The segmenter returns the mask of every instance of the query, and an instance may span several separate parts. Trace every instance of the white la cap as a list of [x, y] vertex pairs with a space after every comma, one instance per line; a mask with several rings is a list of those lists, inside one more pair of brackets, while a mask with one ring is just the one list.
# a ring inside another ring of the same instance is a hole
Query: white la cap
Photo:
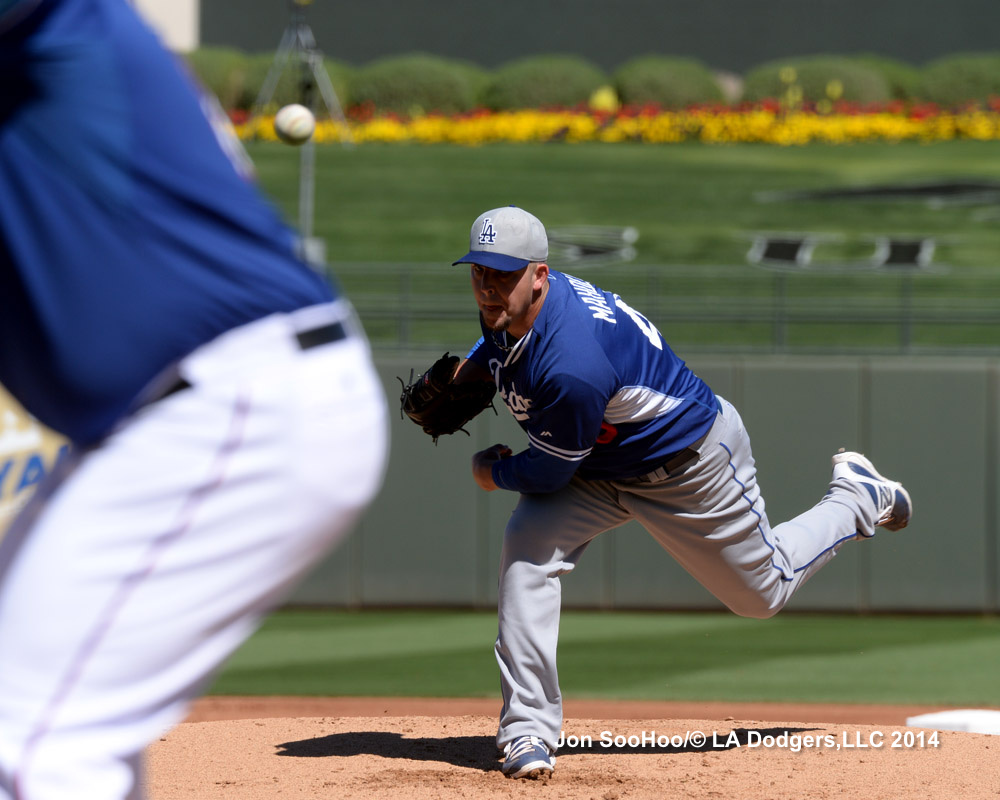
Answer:
[[509, 206], [488, 211], [478, 217], [472, 227], [470, 237], [470, 252], [452, 264], [471, 263], [503, 271], [518, 271], [533, 262], [545, 262], [548, 257], [548, 244], [545, 228], [535, 216], [515, 206]]

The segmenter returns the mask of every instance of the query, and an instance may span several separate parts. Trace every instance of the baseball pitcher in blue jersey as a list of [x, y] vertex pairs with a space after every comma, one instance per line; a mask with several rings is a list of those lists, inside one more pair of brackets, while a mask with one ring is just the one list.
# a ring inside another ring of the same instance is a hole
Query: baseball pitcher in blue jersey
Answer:
[[872, 537], [878, 526], [897, 531], [908, 523], [913, 505], [901, 483], [885, 479], [863, 455], [846, 451], [834, 455], [830, 488], [820, 503], [789, 522], [771, 527], [759, 492], [749, 439], [736, 409], [698, 377], [672, 351], [654, 324], [622, 297], [547, 266], [547, 237], [541, 221], [521, 208], [507, 207], [484, 212], [471, 227], [470, 251], [455, 263], [469, 265], [473, 295], [479, 308], [482, 337], [455, 371], [453, 383], [488, 380], [526, 434], [528, 447], [516, 453], [506, 444], [497, 444], [472, 456], [473, 477], [482, 489], [518, 491], [520, 498], [505, 531], [499, 579], [499, 631], [495, 649], [501, 674], [503, 703], [497, 741], [506, 754], [502, 769], [510, 778], [536, 777], [552, 772], [563, 719], [556, 663], [561, 575], [573, 570], [591, 539], [630, 520], [638, 520], [669, 554], [737, 615], [765, 618], [778, 612], [796, 591], [849, 540]]
[[142, 797], [141, 750], [186, 715], [188, 703], [300, 577], [346, 535], [381, 484], [387, 447], [387, 408], [365, 338], [346, 298], [296, 255], [296, 237], [248, 178], [246, 157], [173, 55], [166, 51], [125, 0], [0, 0], [0, 383], [35, 417], [71, 442], [71, 454], [56, 467], [0, 542], [0, 798], [7, 800], [119, 800]]

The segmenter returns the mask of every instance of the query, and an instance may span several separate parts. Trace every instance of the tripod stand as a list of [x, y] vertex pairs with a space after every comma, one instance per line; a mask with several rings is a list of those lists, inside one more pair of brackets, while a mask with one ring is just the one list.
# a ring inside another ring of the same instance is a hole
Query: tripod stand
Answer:
[[[254, 103], [250, 119], [256, 119], [271, 102], [282, 74], [291, 61], [297, 61], [299, 73], [299, 92], [301, 104], [315, 113], [317, 89], [330, 118], [342, 123], [342, 142], [351, 143], [350, 134], [343, 111], [329, 76], [326, 71], [312, 31], [305, 19], [305, 8], [313, 0], [289, 0], [290, 20], [283, 34], [274, 59]], [[300, 157], [299, 213], [300, 255], [314, 266], [321, 266], [325, 260], [324, 243], [312, 236], [314, 212], [315, 180], [315, 143], [311, 138], [301, 146]]]

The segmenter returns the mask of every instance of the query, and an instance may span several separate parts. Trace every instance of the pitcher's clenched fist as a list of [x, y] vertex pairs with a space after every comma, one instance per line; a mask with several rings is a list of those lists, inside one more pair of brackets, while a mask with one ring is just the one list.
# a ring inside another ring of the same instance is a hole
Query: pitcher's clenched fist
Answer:
[[475, 453], [472, 458], [472, 469], [474, 478], [479, 487], [487, 491], [492, 491], [499, 488], [494, 481], [492, 475], [493, 464], [500, 460], [511, 456], [514, 452], [505, 444], [496, 444], [488, 449]]

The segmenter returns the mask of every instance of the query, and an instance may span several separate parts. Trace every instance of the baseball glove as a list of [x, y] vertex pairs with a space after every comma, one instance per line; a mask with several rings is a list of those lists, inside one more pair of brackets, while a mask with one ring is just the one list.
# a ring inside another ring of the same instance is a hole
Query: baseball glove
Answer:
[[476, 380], [459, 383], [453, 383], [454, 370], [460, 359], [446, 353], [415, 381], [411, 369], [410, 384], [406, 384], [399, 378], [402, 388], [400, 399], [401, 415], [405, 414], [437, 442], [438, 437], [461, 430], [468, 435], [463, 426], [485, 409], [491, 406], [497, 388], [493, 382]]

